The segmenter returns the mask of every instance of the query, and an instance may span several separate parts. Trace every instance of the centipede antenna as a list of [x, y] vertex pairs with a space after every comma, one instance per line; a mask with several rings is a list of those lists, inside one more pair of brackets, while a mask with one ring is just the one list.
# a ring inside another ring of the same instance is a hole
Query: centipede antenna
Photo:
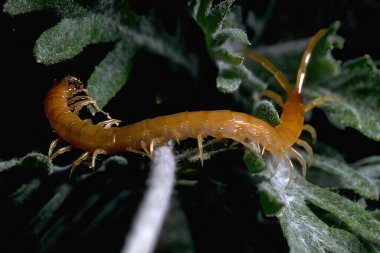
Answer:
[[305, 160], [300, 153], [293, 148], [290, 148], [289, 150], [292, 155], [299, 161], [302, 167], [302, 172], [304, 180], [306, 175], [307, 170], [307, 166]]
[[299, 69], [298, 69], [296, 85], [295, 89], [300, 95], [301, 93], [303, 84], [305, 80], [307, 71], [307, 68], [310, 61], [311, 55], [312, 57], [312, 52], [320, 38], [325, 34], [326, 30], [327, 29], [321, 29], [312, 37], [307, 46], [302, 57], [301, 63]]
[[198, 135], [197, 138], [198, 145], [199, 151], [199, 156], [201, 163], [202, 167], [204, 165], [203, 158], [204, 160], [203, 151], [203, 139], [201, 135]]
[[59, 155], [63, 154], [64, 153], [68, 152], [72, 150], [72, 146], [65, 146], [67, 147], [63, 147], [59, 149], [54, 153], [50, 156], [50, 158], [51, 160], [58, 156]]
[[304, 124], [302, 129], [310, 133], [313, 141], [313, 144], [317, 143], [316, 142], [317, 136], [315, 128], [308, 124]]
[[89, 157], [90, 153], [91, 152], [84, 152], [79, 158], [75, 160], [71, 168], [69, 177], [71, 178], [72, 174], [73, 174], [77, 166], [78, 166]]
[[291, 160], [287, 155], [285, 152], [282, 156], [283, 160], [284, 159], [288, 166], [289, 170], [289, 175], [288, 182], [286, 186], [286, 188], [289, 186], [293, 178], [293, 174], [294, 170], [292, 161]]
[[274, 65], [266, 58], [264, 56], [257, 54], [257, 53], [247, 49], [244, 49], [240, 51], [245, 55], [249, 57], [250, 59], [255, 61], [262, 65], [267, 71], [271, 73], [278, 82], [283, 89], [288, 93], [291, 89], [288, 81], [284, 74]]
[[300, 139], [299, 138], [296, 142], [296, 144], [297, 144], [305, 149], [308, 155], [307, 164], [308, 167], [310, 167], [313, 160], [313, 151], [310, 145], [306, 142]]

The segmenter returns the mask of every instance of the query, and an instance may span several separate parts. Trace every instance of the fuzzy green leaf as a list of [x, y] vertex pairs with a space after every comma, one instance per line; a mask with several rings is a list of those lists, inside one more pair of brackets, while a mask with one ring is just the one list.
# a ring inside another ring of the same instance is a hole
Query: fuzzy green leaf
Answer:
[[312, 166], [320, 169], [326, 172], [331, 175], [335, 176], [341, 180], [344, 188], [351, 189], [353, 190], [362, 196], [369, 199], [378, 200], [379, 192], [374, 182], [370, 179], [364, 176], [343, 161], [339, 159], [335, 158], [331, 158], [324, 156], [319, 155], [315, 155], [314, 157]]
[[318, 80], [322, 77], [333, 75], [339, 72], [339, 68], [341, 64], [341, 61], [334, 59], [331, 53], [332, 49], [336, 48], [340, 49], [343, 48], [344, 40], [342, 37], [335, 35], [340, 26], [340, 22], [337, 21], [330, 25], [327, 29], [326, 33], [322, 37], [313, 50], [313, 54], [309, 65], [307, 71], [307, 79], [310, 83], [310, 81]]
[[[299, 253], [304, 252], [349, 252], [369, 252], [371, 251], [366, 251], [360, 240], [351, 233], [345, 230], [328, 226], [328, 225], [321, 220], [307, 207], [305, 202], [297, 199], [288, 203], [277, 216], [278, 217], [285, 236], [287, 239], [291, 252], [295, 252]], [[299, 198], [301, 196], [294, 196], [292, 193], [289, 197]]]
[[379, 243], [380, 233], [380, 222], [378, 221], [359, 204], [352, 202], [336, 193], [334, 193], [306, 182], [303, 186], [299, 187], [300, 194], [304, 195], [306, 200], [336, 216], [356, 234], [363, 239], [373, 243]]
[[204, 26], [208, 33], [212, 34], [220, 30], [223, 24], [224, 19], [229, 12], [231, 7], [235, 0], [226, 0], [222, 1], [218, 4], [212, 7], [209, 12], [206, 19], [205, 18]]
[[214, 0], [196, 0], [193, 9], [193, 18], [201, 22], [205, 21], [206, 18], [211, 9], [213, 1]]
[[234, 14], [230, 12], [234, 0], [224, 0], [213, 6], [213, 1], [207, 0], [198, 0], [193, 8], [193, 17], [201, 28], [205, 36], [206, 44], [210, 57], [215, 61], [219, 71], [218, 77], [216, 78], [217, 88], [224, 92], [232, 92], [237, 90], [242, 81], [243, 78], [247, 78], [248, 82], [254, 79], [248, 77], [251, 77], [252, 73], [242, 65], [244, 58], [235, 52], [240, 48], [232, 43], [233, 40], [237, 40], [246, 45], [250, 45], [250, 43], [245, 32], [242, 30], [234, 27], [239, 23]]
[[239, 66], [232, 66], [228, 65], [226, 66], [223, 62], [224, 67], [220, 67], [219, 74], [217, 78], [217, 88], [223, 92], [227, 92], [229, 93], [235, 91], [239, 86], [241, 82], [242, 73], [240, 70]]
[[353, 165], [357, 171], [359, 173], [367, 178], [369, 178], [373, 183], [377, 185], [378, 190], [380, 193], [380, 156], [373, 156], [371, 157], [365, 158], [353, 164]]
[[[129, 10], [126, 3], [107, 2], [99, 1], [93, 5], [94, 7], [88, 9], [84, 8], [72, 0], [55, 1], [40, 0], [28, 1], [8, 0], [4, 6], [4, 10], [10, 14], [15, 15], [40, 10], [53, 10], [64, 18], [57, 25], [44, 32], [38, 39], [34, 48], [34, 54], [38, 62], [45, 64], [54, 64], [66, 60], [71, 59], [80, 53], [88, 45], [106, 42], [117, 42], [116, 48], [123, 48], [123, 53], [112, 52], [102, 61], [90, 78], [90, 87], [95, 97], [101, 100], [99, 104], [103, 107], [127, 81], [133, 58], [137, 50], [144, 49], [163, 56], [184, 67], [193, 74], [196, 72], [194, 59], [184, 53], [179, 38], [167, 35], [157, 24], [155, 20], [149, 17], [139, 16]], [[110, 74], [116, 74], [111, 79]]]
[[244, 155], [244, 161], [250, 173], [258, 173], [263, 171], [267, 169], [266, 168], [264, 161], [258, 152], [252, 151], [247, 149]]
[[340, 98], [338, 101], [319, 106], [328, 114], [330, 120], [338, 126], [342, 128], [347, 127], [351, 127], [357, 129], [370, 138], [376, 140], [380, 140], [380, 125], [378, 120], [380, 117], [380, 73], [375, 64], [369, 56], [365, 56], [344, 63], [338, 74], [332, 76], [326, 79], [322, 79], [314, 82], [305, 90], [305, 94], [310, 98], [315, 98], [323, 96], [334, 96]]
[[274, 127], [280, 124], [281, 120], [277, 111], [272, 103], [266, 100], [265, 100], [258, 102], [255, 106], [255, 107], [252, 115], [267, 122], [272, 126]]
[[[271, 170], [264, 170], [260, 175], [252, 174], [265, 178], [259, 186], [259, 191], [266, 196], [270, 196], [270, 202], [266, 201], [270, 215], [274, 214], [279, 218], [281, 226], [292, 252], [373, 252], [379, 249], [378, 245], [380, 236], [380, 222], [373, 217], [362, 205], [351, 201], [335, 193], [307, 182], [297, 175], [288, 188], [288, 168], [282, 165], [278, 173], [273, 177]], [[270, 162], [270, 167], [274, 169], [275, 162]]]
[[35, 56], [38, 62], [46, 64], [53, 64], [68, 59], [72, 58], [81, 52], [83, 48], [91, 44], [103, 42], [111, 42], [117, 40], [120, 36], [117, 26], [109, 19], [100, 15], [90, 15], [82, 18], [68, 19], [63, 19], [59, 24], [43, 33], [37, 41], [34, 50]]
[[[133, 42], [130, 42], [129, 47], [125, 49], [125, 44], [120, 42], [115, 46], [115, 49], [110, 52], [95, 69], [88, 82], [87, 88], [92, 97], [97, 101], [97, 103], [100, 107], [104, 107], [112, 97], [114, 97], [126, 82], [128, 78], [132, 65], [132, 61], [135, 54], [136, 49], [132, 45]], [[107, 86], [103, 85], [107, 82]]]
[[214, 34], [214, 38], [213, 38], [215, 46], [220, 45], [225, 42], [228, 38], [234, 38], [246, 45], [251, 45], [250, 41], [248, 39], [247, 35], [243, 30], [235, 28], [225, 28], [227, 29], [223, 29], [218, 32]]
[[232, 65], [238, 65], [242, 63], [244, 59], [243, 57], [230, 51], [226, 50], [227, 49], [220, 48], [220, 49], [214, 51], [215, 57], [217, 59], [223, 61], [223, 63], [231, 64]]
[[39, 170], [45, 171], [48, 175], [49, 174], [53, 172], [53, 168], [51, 163], [49, 159], [44, 155], [39, 153], [33, 153], [33, 152], [20, 159], [12, 159], [8, 161], [4, 161], [0, 162], [0, 172], [3, 172], [8, 170], [14, 167], [19, 166], [30, 167], [35, 168]]
[[56, 9], [62, 16], [67, 17], [77, 17], [85, 15], [87, 12], [87, 10], [78, 4], [71, 0], [31, 0], [27, 1], [23, 0], [9, 0], [4, 4], [3, 11], [12, 15], [17, 15], [37, 11], [48, 9]]

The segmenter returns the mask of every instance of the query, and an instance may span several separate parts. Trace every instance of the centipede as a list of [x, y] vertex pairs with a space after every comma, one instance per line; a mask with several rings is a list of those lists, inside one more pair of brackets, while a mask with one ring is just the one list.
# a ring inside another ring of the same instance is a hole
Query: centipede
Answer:
[[[152, 157], [155, 146], [162, 145], [171, 140], [179, 142], [188, 138], [197, 139], [200, 160], [203, 164], [203, 141], [209, 137], [230, 139], [252, 149], [252, 144], [256, 144], [263, 151], [269, 152], [279, 161], [285, 161], [289, 170], [289, 185], [293, 177], [293, 164], [291, 158], [295, 158], [301, 165], [304, 177], [313, 157], [313, 149], [305, 140], [301, 140], [300, 136], [303, 131], [309, 132], [315, 142], [316, 130], [310, 124], [304, 124], [304, 114], [318, 105], [336, 99], [332, 97], [320, 97], [304, 105], [301, 92], [306, 77], [308, 65], [314, 49], [321, 37], [326, 34], [326, 29], [321, 29], [310, 39], [302, 56], [294, 89], [292, 88], [284, 74], [266, 58], [249, 49], [240, 50], [249, 59], [258, 63], [273, 75], [286, 94], [286, 101], [284, 102], [279, 94], [269, 90], [264, 91], [262, 95], [271, 99], [282, 108], [281, 121], [279, 125], [273, 126], [263, 120], [245, 113], [227, 110], [199, 111], [183, 112], [144, 120], [134, 123], [119, 127], [120, 120], [114, 119], [97, 106], [96, 102], [88, 93], [83, 84], [77, 77], [67, 76], [56, 82], [48, 92], [44, 102], [45, 114], [51, 126], [60, 137], [50, 144], [48, 155], [50, 159], [74, 149], [79, 149], [84, 151], [72, 164], [70, 175], [74, 172], [75, 168], [87, 159], [91, 159], [89, 167], [94, 167], [96, 158], [100, 154], [112, 154], [126, 152], [132, 152]], [[79, 116], [79, 110], [89, 105], [93, 105], [96, 110], [106, 115], [107, 119], [95, 124], [89, 119], [82, 120]], [[55, 150], [60, 140], [64, 140], [68, 145]], [[303, 148], [306, 152], [306, 158], [294, 147]]]

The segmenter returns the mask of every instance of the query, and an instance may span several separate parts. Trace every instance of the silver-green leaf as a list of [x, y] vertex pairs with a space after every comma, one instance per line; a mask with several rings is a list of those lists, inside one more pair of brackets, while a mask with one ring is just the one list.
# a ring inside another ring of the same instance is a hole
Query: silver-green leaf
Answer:
[[94, 14], [80, 18], [76, 18], [64, 19], [54, 27], [46, 31], [40, 36], [35, 45], [34, 52], [37, 62], [48, 64], [52, 64], [60, 62], [64, 60], [70, 59], [77, 55], [87, 46], [95, 43], [116, 41], [120, 36], [117, 26], [108, 17]]
[[88, 82], [87, 89], [91, 95], [97, 102], [98, 106], [103, 107], [107, 104], [110, 99], [116, 95], [116, 94], [122, 87], [126, 82], [128, 78], [132, 65], [132, 61], [134, 56], [136, 52], [136, 47], [133, 47], [133, 42], [130, 42], [127, 48], [124, 43], [118, 42], [115, 47], [102, 61], [95, 69]]

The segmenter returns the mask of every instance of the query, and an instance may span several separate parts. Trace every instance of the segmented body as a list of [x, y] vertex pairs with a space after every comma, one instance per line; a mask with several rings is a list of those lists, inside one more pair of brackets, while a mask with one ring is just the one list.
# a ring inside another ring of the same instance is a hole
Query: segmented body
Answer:
[[170, 140], [180, 141], [189, 138], [204, 138], [209, 137], [233, 139], [242, 143], [254, 142], [264, 147], [269, 151], [279, 154], [291, 147], [300, 134], [303, 124], [304, 107], [300, 96], [295, 93], [288, 94], [292, 98], [286, 101], [282, 115], [282, 123], [277, 127], [272, 127], [266, 122], [247, 114], [228, 110], [206, 111], [185, 112], [148, 119], [122, 127], [111, 127], [106, 129], [101, 125], [94, 125], [91, 121], [80, 119], [78, 115], [72, 112], [67, 104], [67, 100], [72, 98], [72, 93], [76, 91], [75, 87], [79, 87], [77, 78], [67, 77], [51, 88], [45, 100], [45, 113], [52, 127], [60, 137], [75, 147], [91, 153], [98, 149], [104, 149], [107, 154], [111, 154], [131, 150], [140, 150], [150, 146], [150, 144], [159, 145], [163, 144]]
[[[52, 127], [62, 139], [68, 142], [71, 146], [59, 149], [55, 154], [51, 153], [56, 145], [56, 141], [52, 143], [49, 152], [49, 156], [54, 157], [73, 148], [83, 149], [85, 152], [74, 164], [73, 168], [92, 155], [93, 165], [97, 154], [110, 154], [129, 151], [151, 155], [155, 146], [163, 144], [170, 140], [180, 141], [190, 138], [197, 139], [200, 152], [202, 158], [202, 142], [205, 137], [225, 138], [232, 139], [249, 147], [249, 143], [255, 143], [271, 153], [279, 160], [284, 159], [292, 169], [292, 163], [288, 156], [289, 153], [296, 157], [302, 165], [304, 174], [306, 170], [306, 164], [304, 158], [292, 147], [296, 143], [305, 148], [309, 155], [310, 161], [312, 154], [312, 148], [305, 142], [298, 139], [303, 129], [315, 132], [311, 126], [304, 126], [304, 119], [305, 109], [301, 95], [301, 90], [311, 52], [319, 38], [325, 33], [323, 29], [311, 39], [302, 61], [295, 90], [291, 89], [282, 73], [267, 60], [250, 51], [243, 51], [247, 56], [260, 63], [273, 74], [287, 93], [287, 101], [283, 103], [280, 97], [272, 93], [267, 93], [283, 106], [281, 122], [278, 126], [273, 127], [266, 122], [247, 114], [228, 110], [206, 111], [185, 112], [148, 119], [122, 127], [112, 126], [120, 122], [110, 118], [109, 120], [95, 125], [89, 120], [82, 120], [77, 114], [82, 107], [88, 104], [96, 104], [94, 100], [87, 96], [78, 97], [78, 93], [86, 91], [80, 81], [74, 77], [69, 76], [56, 83], [49, 91], [45, 100], [45, 113]], [[310, 105], [306, 108], [310, 109], [318, 103], [328, 101], [328, 99], [322, 100]]]

